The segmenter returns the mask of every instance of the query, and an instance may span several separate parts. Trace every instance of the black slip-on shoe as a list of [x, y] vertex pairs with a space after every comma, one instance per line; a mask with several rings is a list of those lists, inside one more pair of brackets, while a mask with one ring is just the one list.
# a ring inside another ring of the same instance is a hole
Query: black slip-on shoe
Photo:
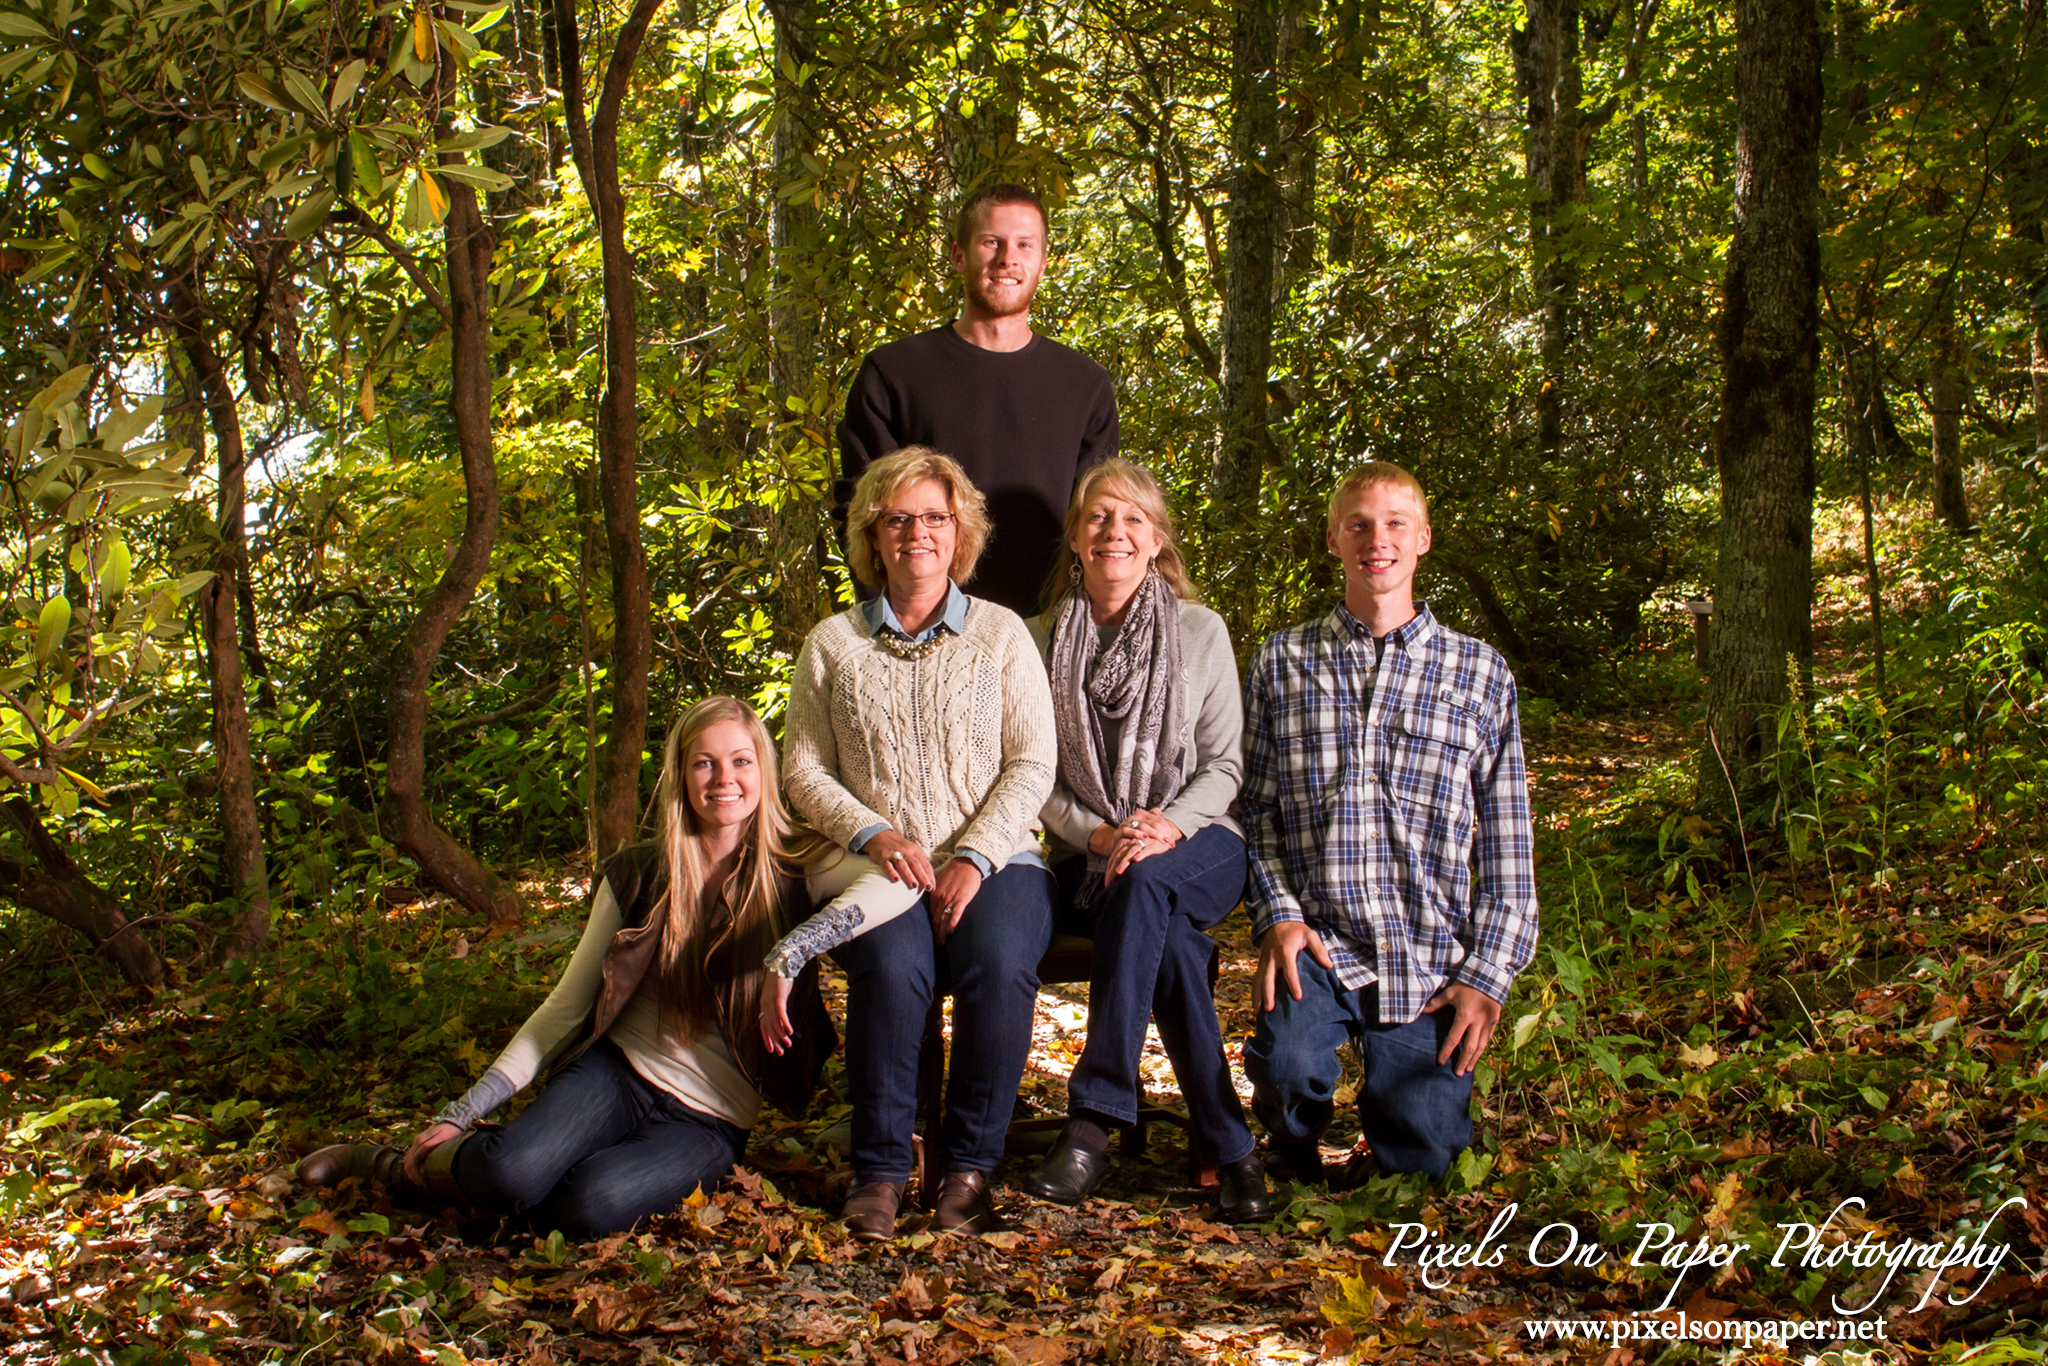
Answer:
[[1263, 1163], [1255, 1151], [1238, 1161], [1218, 1167], [1217, 1217], [1221, 1223], [1238, 1224], [1263, 1221], [1271, 1216], [1271, 1203]]
[[1107, 1175], [1112, 1162], [1106, 1149], [1093, 1147], [1075, 1138], [1070, 1129], [1065, 1129], [1043, 1163], [1021, 1183], [1024, 1190], [1032, 1196], [1063, 1205], [1073, 1206], [1082, 1204]]

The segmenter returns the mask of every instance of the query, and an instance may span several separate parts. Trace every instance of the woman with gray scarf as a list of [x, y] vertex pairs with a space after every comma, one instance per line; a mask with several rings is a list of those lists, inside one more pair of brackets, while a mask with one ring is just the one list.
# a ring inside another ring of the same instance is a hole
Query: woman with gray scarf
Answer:
[[1264, 1172], [1230, 1077], [1207, 975], [1213, 945], [1204, 931], [1225, 917], [1242, 898], [1247, 868], [1243, 834], [1227, 813], [1241, 781], [1242, 694], [1223, 619], [1198, 603], [1173, 539], [1171, 519], [1154, 476], [1137, 463], [1112, 458], [1083, 477], [1072, 498], [1053, 581], [1057, 599], [1029, 628], [1048, 662], [1059, 750], [1057, 784], [1042, 813], [1059, 886], [1059, 928], [1094, 940], [1087, 1041], [1069, 1081], [1069, 1118], [1051, 1155], [1023, 1185], [1033, 1195], [1067, 1205], [1083, 1202], [1107, 1173], [1110, 1134], [1135, 1122], [1141, 1097], [1138, 1071], [1148, 1020], [1156, 1020], [1187, 1104], [1196, 1159], [1219, 1170], [1219, 1216], [1229, 1223], [1264, 1219], [1270, 1212]]

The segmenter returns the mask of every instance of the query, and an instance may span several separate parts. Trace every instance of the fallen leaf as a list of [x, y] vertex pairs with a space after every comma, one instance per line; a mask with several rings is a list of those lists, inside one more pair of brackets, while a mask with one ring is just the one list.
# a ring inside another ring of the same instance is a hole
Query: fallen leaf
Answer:
[[579, 1302], [574, 1321], [591, 1331], [610, 1334], [626, 1334], [637, 1330], [653, 1315], [658, 1294], [651, 1286], [641, 1283], [622, 1288], [603, 1287]]
[[996, 1344], [993, 1349], [994, 1360], [1001, 1366], [1057, 1366], [1075, 1355], [1075, 1346], [1068, 1339], [1037, 1336], [1020, 1336]]
[[906, 1319], [915, 1319], [928, 1315], [934, 1306], [926, 1282], [913, 1272], [906, 1271], [895, 1292], [894, 1297], [899, 1313], [895, 1316]]
[[1720, 1150], [1722, 1159], [1729, 1161], [1742, 1160], [1767, 1154], [1771, 1151], [1771, 1145], [1768, 1140], [1746, 1133], [1741, 1136], [1723, 1143]]
[[257, 1194], [267, 1201], [276, 1202], [293, 1189], [295, 1180], [290, 1168], [277, 1168], [256, 1178], [252, 1184]]
[[334, 1213], [326, 1209], [319, 1209], [301, 1218], [297, 1224], [298, 1228], [313, 1231], [324, 1237], [332, 1237], [338, 1234], [345, 1234], [346, 1230], [340, 1218]]
[[1336, 1280], [1336, 1291], [1321, 1302], [1321, 1314], [1334, 1327], [1352, 1328], [1375, 1321], [1386, 1308], [1386, 1298], [1378, 1286], [1363, 1276], [1339, 1276]]

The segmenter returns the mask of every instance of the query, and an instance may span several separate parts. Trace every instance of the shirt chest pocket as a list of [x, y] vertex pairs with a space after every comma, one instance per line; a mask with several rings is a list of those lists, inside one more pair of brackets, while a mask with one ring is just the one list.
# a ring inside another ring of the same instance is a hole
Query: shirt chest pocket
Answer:
[[1393, 748], [1395, 797], [1454, 812], [1468, 812], [1472, 802], [1472, 773], [1482, 738], [1477, 722], [1461, 706], [1445, 700], [1431, 699], [1403, 705], [1390, 719], [1389, 736]]

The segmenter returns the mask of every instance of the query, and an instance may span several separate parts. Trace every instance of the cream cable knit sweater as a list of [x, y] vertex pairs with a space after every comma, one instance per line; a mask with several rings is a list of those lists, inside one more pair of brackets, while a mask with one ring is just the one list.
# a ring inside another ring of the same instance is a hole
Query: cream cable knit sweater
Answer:
[[1051, 695], [1043, 664], [1022, 619], [1004, 607], [970, 598], [962, 635], [920, 659], [902, 659], [871, 638], [858, 607], [822, 622], [811, 632], [795, 663], [784, 745], [785, 788], [792, 805], [811, 825], [844, 848], [864, 828], [883, 822], [939, 859], [970, 848], [999, 870], [1017, 853], [1036, 850], [1040, 811], [1053, 787], [1057, 758]]

